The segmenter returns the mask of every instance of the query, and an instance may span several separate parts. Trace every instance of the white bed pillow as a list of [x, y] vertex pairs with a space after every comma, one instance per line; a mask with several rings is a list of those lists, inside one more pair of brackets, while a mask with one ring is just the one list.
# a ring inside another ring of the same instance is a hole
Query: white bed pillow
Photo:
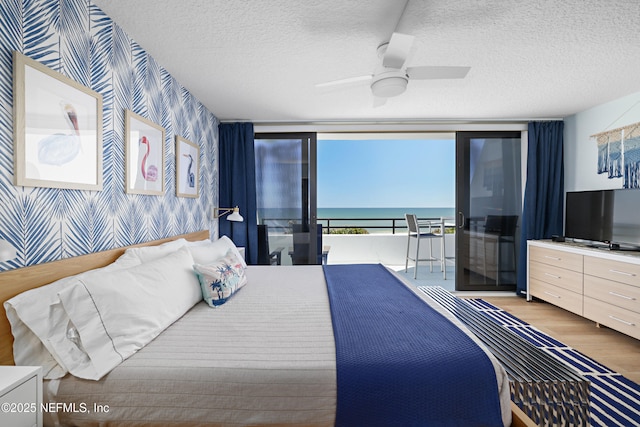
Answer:
[[211, 243], [212, 242], [209, 238], [201, 240], [195, 241], [187, 241], [187, 244], [185, 244], [189, 247], [201, 246], [205, 246]]
[[174, 252], [188, 244], [187, 239], [181, 238], [159, 245], [153, 246], [143, 246], [139, 248], [130, 248], [124, 251], [124, 253], [119, 259], [127, 260], [132, 258], [136, 259], [142, 263], [152, 261]]
[[221, 236], [220, 238], [207, 244], [195, 246], [190, 246], [189, 249], [196, 264], [208, 264], [216, 261], [226, 256], [226, 255], [230, 249], [238, 258], [242, 264], [242, 266], [246, 268], [247, 264], [232, 240], [226, 236]]
[[11, 326], [12, 334], [14, 338], [13, 350], [15, 365], [42, 366], [45, 379], [59, 379], [67, 373], [67, 369], [61, 364], [47, 338], [52, 333], [52, 329], [59, 329], [58, 333], [64, 333], [68, 320], [65, 313], [59, 313], [49, 307], [59, 301], [57, 293], [65, 288], [74, 284], [78, 278], [94, 275], [101, 275], [140, 264], [139, 259], [131, 258], [117, 261], [107, 266], [64, 278], [47, 285], [24, 292], [3, 303]]
[[79, 378], [97, 380], [145, 345], [202, 299], [199, 283], [192, 269], [193, 259], [188, 249], [184, 248], [158, 259], [130, 268], [99, 276], [94, 275], [79, 280], [59, 293], [60, 301], [74, 327], [67, 330], [73, 333], [49, 337], [50, 341], [63, 360], [70, 373]]

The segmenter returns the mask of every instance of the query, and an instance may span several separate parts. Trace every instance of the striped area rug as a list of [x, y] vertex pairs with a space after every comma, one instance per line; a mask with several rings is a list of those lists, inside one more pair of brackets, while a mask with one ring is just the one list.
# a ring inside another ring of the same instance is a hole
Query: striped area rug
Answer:
[[[518, 335], [577, 371], [591, 381], [590, 394], [590, 420], [591, 426], [601, 426], [605, 427], [614, 426], [640, 426], [640, 386], [632, 381], [540, 331], [534, 327], [503, 310], [481, 299], [463, 299], [471, 306], [505, 328]], [[433, 286], [422, 286], [417, 288], [436, 301], [456, 297], [441, 287]], [[447, 304], [440, 304], [446, 308]]]

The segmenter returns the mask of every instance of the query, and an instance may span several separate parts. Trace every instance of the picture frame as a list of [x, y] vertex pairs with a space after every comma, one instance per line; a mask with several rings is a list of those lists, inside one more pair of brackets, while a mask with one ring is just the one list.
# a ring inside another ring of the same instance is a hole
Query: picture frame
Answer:
[[129, 110], [125, 110], [125, 190], [127, 194], [160, 195], [165, 195], [164, 177], [165, 153], [164, 147], [165, 139], [165, 132], [164, 128], [148, 119]]
[[199, 198], [199, 187], [200, 163], [199, 159], [200, 149], [198, 145], [177, 135], [175, 136], [176, 169], [176, 196], [182, 197]]
[[103, 102], [102, 95], [32, 59], [17, 51], [13, 51], [14, 131], [14, 183], [18, 186], [102, 191], [103, 183]]

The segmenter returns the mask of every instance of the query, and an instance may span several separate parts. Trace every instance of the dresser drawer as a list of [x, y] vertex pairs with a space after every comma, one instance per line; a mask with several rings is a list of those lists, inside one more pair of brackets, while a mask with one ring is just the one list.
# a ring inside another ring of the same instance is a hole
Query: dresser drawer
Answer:
[[585, 256], [584, 259], [584, 269], [585, 274], [599, 277], [640, 287], [640, 265], [617, 261], [601, 258]]
[[584, 317], [636, 338], [640, 340], [640, 314], [600, 301], [588, 297], [584, 297]]
[[635, 312], [640, 313], [640, 287], [628, 285], [593, 276], [584, 275], [584, 295], [594, 299], [603, 301]]
[[583, 255], [534, 246], [529, 246], [529, 257], [530, 261], [534, 261], [582, 273], [583, 269]]
[[582, 315], [583, 310], [582, 303], [583, 298], [581, 294], [573, 292], [569, 290], [551, 285], [543, 281], [530, 277], [529, 284], [529, 290], [530, 294], [564, 309], [579, 315]]
[[583, 289], [583, 273], [578, 272], [557, 267], [552, 265], [545, 264], [538, 262], [530, 262], [529, 268], [530, 268], [529, 276], [539, 280], [577, 293], [582, 295]]

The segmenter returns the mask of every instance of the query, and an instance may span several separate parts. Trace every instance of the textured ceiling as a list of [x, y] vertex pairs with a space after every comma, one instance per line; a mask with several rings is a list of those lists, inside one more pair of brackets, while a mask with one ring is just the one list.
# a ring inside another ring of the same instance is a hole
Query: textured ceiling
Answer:
[[[399, 22], [405, 0], [93, 0], [105, 12], [222, 121], [243, 120], [262, 122], [526, 119], [563, 117], [640, 90], [640, 1], [588, 0], [410, 0]], [[317, 89], [317, 83], [372, 73], [378, 63], [376, 47], [389, 38], [394, 29], [415, 36], [414, 50], [406, 65], [459, 65], [472, 67], [464, 80], [410, 81], [406, 92], [375, 108], [368, 84], [356, 84], [337, 90]]]

